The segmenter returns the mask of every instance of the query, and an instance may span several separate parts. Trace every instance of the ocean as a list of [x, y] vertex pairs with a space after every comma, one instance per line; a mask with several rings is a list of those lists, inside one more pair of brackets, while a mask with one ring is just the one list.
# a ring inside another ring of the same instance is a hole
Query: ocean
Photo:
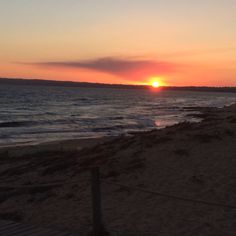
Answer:
[[0, 146], [31, 144], [60, 140], [97, 137], [112, 136], [140, 131], [144, 131], [163, 128], [183, 121], [198, 122], [201, 120], [191, 117], [190, 114], [199, 113], [197, 107], [221, 107], [232, 104], [236, 101], [236, 93], [230, 93], [171, 91], [161, 91], [130, 89], [106, 88], [83, 88], [75, 87], [31, 86], [1, 85], [0, 90]]

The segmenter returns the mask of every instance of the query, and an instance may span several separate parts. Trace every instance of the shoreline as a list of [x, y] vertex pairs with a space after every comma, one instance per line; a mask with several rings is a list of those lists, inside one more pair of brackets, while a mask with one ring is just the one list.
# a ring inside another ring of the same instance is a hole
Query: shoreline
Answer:
[[234, 104], [226, 105], [223, 107], [194, 107], [189, 110], [195, 112], [199, 112], [195, 114], [191, 113], [186, 115], [186, 117], [192, 117], [190, 118], [200, 119], [197, 121], [183, 121], [172, 125], [168, 125], [162, 128], [157, 127], [150, 130], [136, 131], [129, 132], [125, 133], [115, 136], [103, 136], [99, 137], [79, 138], [73, 139], [57, 140], [53, 141], [36, 143], [28, 144], [18, 144], [12, 145], [0, 146], [0, 159], [2, 155], [3, 156], [14, 157], [18, 157], [40, 153], [51, 152], [75, 152], [80, 150], [84, 148], [95, 146], [109, 140], [112, 140], [116, 138], [120, 138], [128, 136], [133, 136], [137, 134], [148, 133], [154, 131], [164, 130], [167, 128], [178, 125], [182, 123], [191, 123], [189, 124], [199, 123], [203, 121], [205, 116], [204, 112], [206, 112], [212, 109], [222, 109], [225, 107], [230, 107], [236, 103], [232, 103]]
[[[129, 135], [135, 135], [136, 133], [149, 132], [153, 130], [161, 130], [184, 122], [197, 123], [202, 121], [202, 112], [204, 113], [206, 111], [213, 108], [216, 109], [220, 109], [232, 105], [232, 102], [221, 107], [202, 107], [196, 106], [190, 107], [186, 106], [178, 109], [187, 114], [180, 114], [176, 116], [175, 120], [173, 119], [168, 125], [168, 120], [163, 120], [164, 124], [157, 124], [151, 128], [141, 130], [133, 131], [127, 131], [119, 134], [111, 135], [99, 135], [88, 137], [82, 137], [72, 138], [60, 139], [41, 141], [43, 140], [37, 141], [19, 142], [11, 143], [3, 142], [0, 146], [0, 157], [2, 153], [5, 155], [9, 152], [13, 153], [17, 153], [17, 150], [24, 149], [22, 150], [30, 149], [30, 154], [32, 154], [34, 149], [37, 153], [37, 147], [41, 147], [41, 149], [45, 149], [45, 151], [59, 151], [67, 149], [63, 143], [75, 142], [77, 141], [79, 146], [84, 142], [79, 140], [95, 140], [100, 139], [117, 137]], [[62, 144], [63, 148], [56, 148]], [[71, 146], [72, 149], [76, 151], [76, 148]], [[27, 153], [24, 151], [25, 155]], [[155, 123], [155, 120], [152, 121]]]
[[[0, 146], [0, 159], [2, 155], [3, 156], [14, 157], [20, 157], [26, 155], [30, 155], [39, 153], [52, 152], [73, 152], [78, 151], [84, 148], [91, 147], [109, 140], [112, 140], [116, 138], [120, 138], [128, 136], [133, 136], [137, 134], [147, 133], [149, 132], [163, 130], [170, 127], [183, 123], [197, 123], [202, 122], [204, 114], [202, 111], [211, 109], [212, 107], [194, 107], [190, 110], [197, 113], [187, 114], [186, 117], [194, 118], [199, 120], [195, 121], [184, 121], [175, 123], [171, 125], [168, 125], [162, 128], [158, 128], [158, 127], [148, 130], [132, 131], [124, 133], [114, 136], [110, 136], [92, 137], [84, 138], [66, 139], [43, 142], [28, 144], [18, 144], [6, 145]], [[213, 108], [221, 109], [225, 107], [219, 108]]]

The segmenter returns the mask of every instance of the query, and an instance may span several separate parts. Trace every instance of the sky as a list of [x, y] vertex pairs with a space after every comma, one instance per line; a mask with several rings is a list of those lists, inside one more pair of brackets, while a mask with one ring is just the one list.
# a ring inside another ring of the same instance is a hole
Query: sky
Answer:
[[182, 86], [236, 86], [236, 0], [100, 0], [0, 0], [0, 77], [94, 82], [118, 84], [148, 84], [153, 80], [158, 80], [161, 85]]

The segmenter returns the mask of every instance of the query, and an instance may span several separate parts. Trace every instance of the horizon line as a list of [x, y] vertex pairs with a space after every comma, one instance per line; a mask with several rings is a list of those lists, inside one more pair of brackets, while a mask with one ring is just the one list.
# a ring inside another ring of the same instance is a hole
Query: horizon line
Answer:
[[[57, 83], [61, 84], [65, 83], [70, 84], [86, 84], [97, 85], [118, 86], [137, 87], [141, 87], [145, 88], [152, 87], [151, 85], [147, 84], [131, 84], [113, 83], [106, 83], [94, 82], [78, 81], [74, 81], [58, 80], [40, 79], [32, 78], [28, 78], [10, 77], [1, 77], [0, 75], [0, 80], [13, 80], [28, 81], [43, 82], [47, 83], [48, 82], [53, 83]], [[223, 88], [236, 89], [236, 86], [202, 86], [186, 85], [182, 86], [166, 85], [162, 85], [164, 86], [160, 86], [160, 88], [217, 88]]]

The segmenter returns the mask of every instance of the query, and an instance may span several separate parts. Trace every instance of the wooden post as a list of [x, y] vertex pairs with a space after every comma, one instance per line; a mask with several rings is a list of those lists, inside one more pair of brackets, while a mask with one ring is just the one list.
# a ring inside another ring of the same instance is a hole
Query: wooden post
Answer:
[[91, 185], [92, 199], [93, 217], [93, 228], [92, 235], [95, 236], [101, 236], [106, 235], [102, 221], [102, 217], [101, 198], [100, 177], [100, 172], [98, 167], [94, 167], [91, 172]]

